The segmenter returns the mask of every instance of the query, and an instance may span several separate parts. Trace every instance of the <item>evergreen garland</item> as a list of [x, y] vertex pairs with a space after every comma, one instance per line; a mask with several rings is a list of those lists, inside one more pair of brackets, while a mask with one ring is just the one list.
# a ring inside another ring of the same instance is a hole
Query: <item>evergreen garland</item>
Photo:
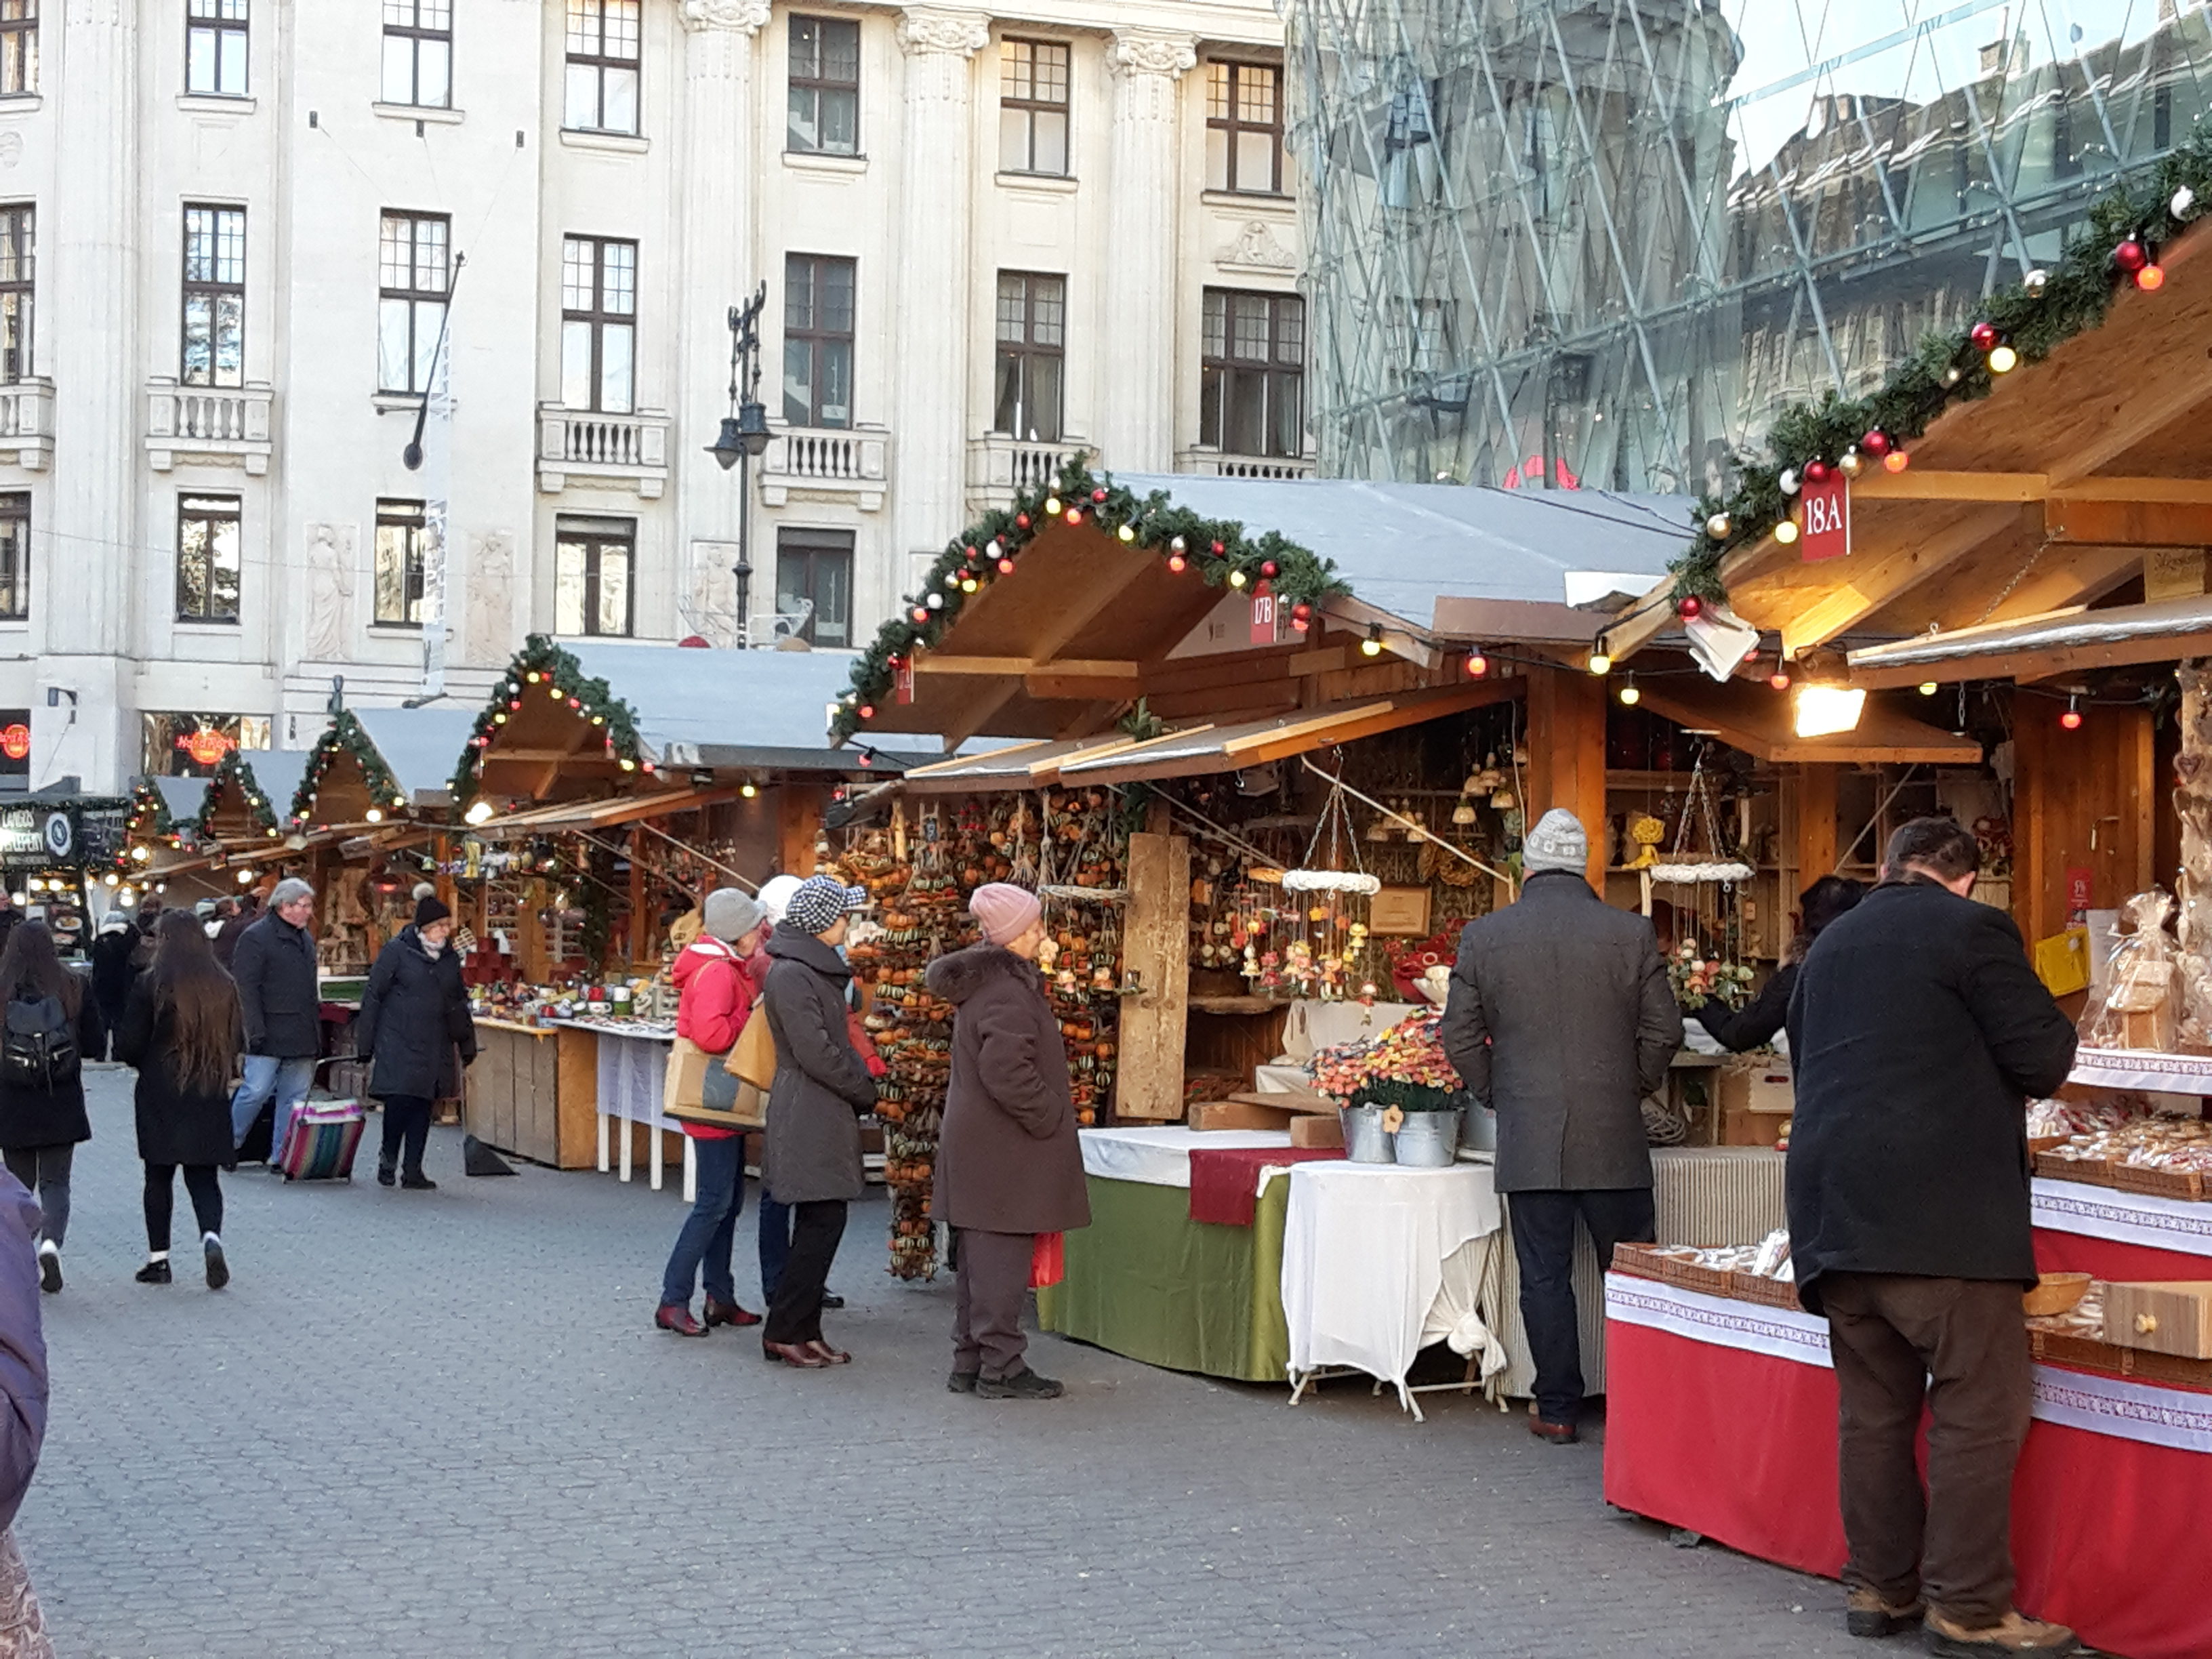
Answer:
[[180, 840], [178, 826], [157, 784], [150, 776], [139, 778], [131, 787], [125, 813], [124, 832], [110, 864], [116, 873], [128, 878], [136, 876], [140, 862], [131, 857], [131, 848], [167, 837], [173, 846]]
[[494, 688], [492, 699], [479, 714], [450, 781], [454, 805], [465, 807], [478, 793], [482, 758], [510, 714], [521, 710], [527, 696], [551, 696], [604, 730], [606, 755], [621, 762], [623, 770], [640, 770], [650, 775], [656, 769], [641, 747], [631, 705], [614, 694], [605, 680], [586, 675], [577, 659], [547, 636], [532, 634], [508, 666], [504, 678]]
[[306, 825], [331, 764], [340, 751], [349, 754], [360, 767], [372, 805], [383, 811], [404, 811], [407, 804], [406, 793], [353, 712], [343, 708], [313, 746], [290, 806], [289, 820], [295, 829]]
[[[1735, 458], [1735, 486], [1729, 495], [1700, 496], [1696, 509], [1702, 532], [1672, 565], [1674, 599], [1726, 600], [1719, 567], [1729, 552], [1761, 543], [1790, 513], [1792, 496], [1782, 489], [1781, 476], [1817, 459], [1833, 465], [1875, 430], [1898, 447], [1917, 439], [1951, 405], [1987, 397], [1997, 380], [1968, 328], [1951, 334], [1931, 333], [1869, 396], [1847, 399], [1831, 391], [1817, 403], [1792, 404], [1776, 418], [1768, 434], [1769, 462], [1741, 454]], [[2114, 250], [2132, 237], [2154, 257], [2212, 202], [2212, 129], [2199, 131], [2163, 159], [2148, 176], [2114, 188], [2090, 209], [2083, 229], [2050, 270], [1991, 294], [1980, 307], [1979, 320], [1996, 329], [2025, 364], [2042, 361], [2064, 342], [2102, 324], [2117, 294], [2133, 281], [2114, 264]], [[1725, 534], [1709, 533], [1717, 515], [1725, 515]]]
[[1106, 474], [1093, 474], [1084, 453], [1069, 458], [1053, 484], [1018, 494], [1012, 507], [994, 510], [945, 547], [915, 595], [908, 597], [857, 660], [830, 726], [833, 743], [852, 738], [865, 724], [861, 711], [889, 702], [897, 667], [918, 647], [935, 647], [967, 601], [1010, 570], [1024, 549], [1055, 521], [1064, 526], [1084, 524], [1164, 559], [1177, 557], [1210, 588], [1237, 585], [1250, 590], [1264, 580], [1285, 605], [1312, 606], [1350, 591], [1332, 564], [1272, 531], [1253, 537], [1235, 521], [1209, 519], [1172, 503], [1164, 490], [1141, 497]]
[[236, 787], [253, 826], [270, 837], [276, 836], [280, 827], [276, 811], [259, 785], [242, 750], [234, 748], [224, 754], [210, 775], [196, 826], [200, 839], [214, 838], [214, 824], [222, 793], [226, 787]]

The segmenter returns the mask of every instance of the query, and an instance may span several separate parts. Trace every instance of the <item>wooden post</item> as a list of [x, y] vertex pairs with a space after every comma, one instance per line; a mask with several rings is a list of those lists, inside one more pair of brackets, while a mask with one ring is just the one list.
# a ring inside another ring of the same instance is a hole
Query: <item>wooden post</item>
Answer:
[[645, 873], [641, 855], [644, 836], [633, 830], [631, 838], [627, 900], [629, 909], [629, 957], [633, 972], [650, 973], [656, 965], [656, 918], [647, 915]]
[[777, 787], [778, 871], [805, 878], [815, 873], [816, 845], [822, 823], [823, 792], [820, 787], [787, 782]]
[[1533, 830], [1546, 811], [1564, 806], [1579, 818], [1589, 837], [1590, 860], [1587, 872], [1595, 888], [1602, 895], [1607, 836], [1605, 745], [1608, 679], [1565, 667], [1539, 667], [1529, 670], [1528, 738], [1530, 759], [1527, 799], [1522, 802], [1528, 829]]
[[1188, 839], [1183, 836], [1140, 833], [1131, 836], [1127, 863], [1130, 898], [1122, 926], [1123, 967], [1138, 974], [1142, 992], [1122, 1003], [1115, 1109], [1120, 1117], [1174, 1121], [1182, 1118], [1188, 1006], [1190, 854]]
[[1805, 763], [1795, 767], [1796, 799], [1796, 828], [1791, 848], [1797, 886], [1780, 896], [1785, 906], [1794, 904], [1797, 893], [1822, 877], [1834, 872], [1838, 852], [1838, 770], [1832, 763]]

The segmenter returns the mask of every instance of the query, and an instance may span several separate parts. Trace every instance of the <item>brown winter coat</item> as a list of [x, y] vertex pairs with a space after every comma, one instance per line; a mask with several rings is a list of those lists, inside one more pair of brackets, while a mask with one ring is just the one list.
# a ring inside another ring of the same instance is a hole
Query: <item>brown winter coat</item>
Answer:
[[1065, 1044], [1036, 965], [1000, 947], [985, 945], [942, 957], [928, 967], [927, 985], [933, 994], [957, 1006], [951, 1073], [936, 1165], [933, 1215], [955, 1227], [1002, 1233], [1048, 1233], [1086, 1227], [1091, 1218]]
[[858, 1199], [865, 1189], [859, 1118], [874, 1109], [876, 1085], [853, 1044], [845, 997], [851, 972], [832, 946], [787, 924], [778, 924], [764, 948], [773, 960], [764, 982], [762, 1006], [774, 1040], [777, 1069], [769, 1096], [763, 1178], [771, 1196], [785, 1204]]

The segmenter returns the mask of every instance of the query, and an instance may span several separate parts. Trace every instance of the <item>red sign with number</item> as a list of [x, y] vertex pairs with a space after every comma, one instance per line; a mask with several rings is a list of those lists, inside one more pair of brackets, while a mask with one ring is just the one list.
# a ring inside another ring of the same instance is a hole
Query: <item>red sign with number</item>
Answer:
[[1818, 484], [1806, 483], [1801, 493], [1802, 560], [1811, 562], [1846, 556], [1851, 551], [1849, 482], [1843, 477], [1833, 477]]
[[1251, 604], [1250, 643], [1259, 646], [1273, 645], [1277, 639], [1277, 600], [1264, 581], [1255, 591]]
[[2069, 922], [2079, 922], [2092, 907], [2094, 890], [2094, 872], [2087, 866], [2069, 866], [2065, 872], [2068, 896]]
[[900, 659], [894, 671], [894, 699], [898, 705], [909, 705], [915, 701], [914, 668], [911, 659]]

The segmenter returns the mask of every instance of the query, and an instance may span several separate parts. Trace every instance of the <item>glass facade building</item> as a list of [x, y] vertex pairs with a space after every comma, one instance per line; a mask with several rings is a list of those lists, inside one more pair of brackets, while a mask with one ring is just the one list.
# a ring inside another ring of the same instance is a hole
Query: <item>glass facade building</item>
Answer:
[[1867, 392], [1928, 331], [1971, 322], [1982, 295], [2052, 260], [2090, 202], [2192, 135], [2212, 99], [2212, 11], [2204, 0], [1288, 0], [1292, 136], [1308, 220], [1316, 430], [1324, 473], [1377, 478], [1695, 492], [1722, 483], [1733, 453], [1755, 451], [1781, 405], [1827, 391]]

